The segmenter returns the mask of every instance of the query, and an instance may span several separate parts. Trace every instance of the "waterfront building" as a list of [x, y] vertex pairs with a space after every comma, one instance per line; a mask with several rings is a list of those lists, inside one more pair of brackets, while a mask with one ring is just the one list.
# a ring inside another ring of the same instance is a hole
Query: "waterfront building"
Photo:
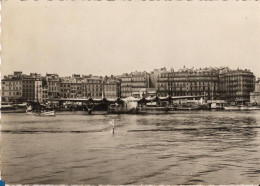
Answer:
[[4, 79], [1, 80], [1, 82], [2, 88], [1, 86], [2, 92], [2, 102], [19, 103], [20, 103], [23, 101], [22, 86], [22, 72], [14, 72], [14, 74], [12, 75], [4, 76]]
[[22, 93], [23, 101], [37, 101], [42, 102], [42, 77], [40, 74], [34, 73], [30, 73], [30, 75], [23, 75], [22, 78]]
[[149, 89], [150, 83], [150, 77], [149, 73], [145, 72], [132, 72], [134, 73], [127, 74], [123, 74], [121, 77], [121, 97], [131, 97], [129, 96], [138, 97], [142, 97], [143, 94], [146, 94], [147, 90], [148, 87]]
[[83, 75], [82, 78], [82, 96], [88, 98], [88, 97], [95, 98], [103, 98], [103, 81], [102, 77], [89, 75]]
[[255, 81], [255, 77], [252, 72], [251, 73], [248, 69], [244, 70], [239, 69], [235, 70], [226, 69], [221, 71], [220, 72], [219, 78], [220, 90], [220, 98], [226, 100], [230, 102], [238, 102], [242, 103], [249, 102], [250, 100], [250, 92], [253, 92], [254, 90]]
[[71, 78], [71, 76], [67, 77], [60, 78], [60, 96], [63, 98], [82, 98], [82, 78], [80, 76], [76, 75], [73, 74]]
[[48, 90], [47, 86], [42, 86], [42, 101], [43, 103], [47, 103], [48, 99]]
[[160, 77], [162, 73], [167, 73], [167, 69], [164, 67], [165, 68], [158, 69], [154, 69], [150, 74], [150, 78], [151, 82], [150, 84], [150, 88], [155, 88], [155, 89], [159, 88], [157, 86], [158, 77]]
[[38, 74], [32, 73], [29, 75], [25, 75], [20, 72], [15, 72], [11, 75], [5, 76], [2, 82], [2, 101], [7, 102], [36, 101], [45, 102], [50, 98], [100, 98], [133, 97], [139, 98], [143, 97], [156, 96], [162, 97], [169, 96], [202, 96], [208, 100], [224, 100], [230, 102], [239, 102], [243, 103], [248, 101], [259, 103], [259, 80], [255, 82], [255, 78], [252, 72], [248, 70], [232, 70], [226, 67], [197, 69], [185, 67], [175, 72], [173, 68], [168, 72], [166, 68], [156, 69], [150, 73], [144, 72], [138, 72], [126, 73], [119, 76], [114, 76], [102, 78], [98, 76], [74, 74], [68, 77], [60, 77], [56, 74], [46, 74], [45, 78]]
[[49, 74], [47, 73], [45, 78], [46, 78], [47, 87], [48, 91], [48, 97], [51, 98], [55, 98], [60, 97], [60, 79], [58, 75], [56, 74]]
[[260, 105], [260, 79], [259, 77], [257, 81], [255, 81], [255, 88], [254, 92], [251, 92], [250, 95], [250, 103]]
[[175, 72], [172, 68], [171, 71], [161, 73], [157, 79], [157, 92], [158, 96], [198, 96], [203, 95], [209, 99], [217, 99], [215, 98], [219, 95], [218, 78], [218, 70], [217, 68], [213, 68], [195, 69], [193, 68], [189, 69], [184, 67], [184, 68], [177, 71]]
[[120, 81], [117, 79], [113, 77], [105, 77], [103, 85], [104, 91], [104, 97], [107, 98], [115, 98], [120, 97]]
[[70, 91], [71, 81], [71, 77], [61, 77], [60, 80], [60, 92], [61, 98], [70, 98], [70, 93], [71, 89]]

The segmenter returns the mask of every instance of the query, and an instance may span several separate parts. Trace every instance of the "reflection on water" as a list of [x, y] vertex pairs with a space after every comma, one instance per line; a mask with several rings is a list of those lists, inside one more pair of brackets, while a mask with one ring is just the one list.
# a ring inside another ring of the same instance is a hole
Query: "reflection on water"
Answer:
[[[81, 113], [62, 113], [54, 117], [44, 117], [28, 116], [24, 114], [2, 114], [2, 177], [8, 184], [74, 184], [186, 184], [256, 184], [260, 182], [260, 112], [218, 112], [200, 111], [198, 112], [177, 112], [173, 114], [153, 115], [85, 115]], [[111, 127], [108, 122], [114, 118], [116, 126], [114, 136], [111, 132]]]

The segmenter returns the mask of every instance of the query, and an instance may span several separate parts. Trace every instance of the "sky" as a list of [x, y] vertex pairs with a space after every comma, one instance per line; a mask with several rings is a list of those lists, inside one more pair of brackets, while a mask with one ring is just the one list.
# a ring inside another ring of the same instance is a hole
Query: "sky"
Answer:
[[113, 2], [101, 1], [84, 1], [80, 0], [70, 1], [34, 1], [30, 0], [24, 1], [9, 0], [2, 2], [2, 33], [1, 37], [2, 47], [2, 62], [1, 69], [2, 75], [10, 74], [14, 71], [22, 71], [27, 74], [34, 71], [43, 75], [50, 73], [57, 73], [61, 76], [68, 76], [72, 74], [115, 75], [135, 71], [149, 71], [164, 67], [177, 70], [184, 66], [190, 68], [216, 67], [225, 66], [232, 68], [250, 69], [256, 76], [260, 77], [260, 7], [259, 1], [145, 1], [127, 1], [117, 0]]

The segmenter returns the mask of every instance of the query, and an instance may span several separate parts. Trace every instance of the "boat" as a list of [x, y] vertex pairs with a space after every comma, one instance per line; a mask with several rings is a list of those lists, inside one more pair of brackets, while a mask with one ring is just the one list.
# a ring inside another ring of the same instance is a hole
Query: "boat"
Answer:
[[34, 102], [30, 101], [32, 102], [28, 102], [26, 112], [27, 115], [44, 116], [55, 116], [55, 111], [53, 109], [49, 108], [48, 109], [45, 105], [38, 103], [40, 102]]
[[240, 106], [240, 110], [243, 111], [248, 111], [249, 109], [249, 107], [247, 106]]
[[147, 106], [145, 107], [138, 107], [138, 113], [149, 114], [159, 114], [168, 113], [169, 110], [170, 112], [170, 108], [168, 107], [158, 107], [160, 106], [152, 107]]
[[35, 115], [38, 116], [55, 116], [55, 111], [53, 110], [49, 111], [36, 112]]
[[177, 107], [176, 106], [175, 110], [180, 111], [187, 111], [200, 110], [203, 108], [198, 105], [181, 105]]
[[255, 110], [260, 110], [260, 107], [255, 106], [252, 106], [248, 107], [248, 110], [252, 111]]
[[224, 106], [224, 110], [233, 111], [239, 111], [240, 109], [240, 107], [236, 106]]
[[25, 113], [26, 111], [26, 104], [18, 104], [14, 105], [1, 105], [1, 113]]

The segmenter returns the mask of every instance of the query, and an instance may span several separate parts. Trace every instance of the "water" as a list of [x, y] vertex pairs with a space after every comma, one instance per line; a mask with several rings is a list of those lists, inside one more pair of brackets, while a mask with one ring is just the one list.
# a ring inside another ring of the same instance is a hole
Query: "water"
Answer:
[[[199, 111], [197, 112], [177, 112], [173, 114], [155, 115], [85, 115], [79, 112], [73, 113], [61, 113], [54, 117], [39, 117], [22, 114], [2, 114], [2, 178], [9, 184], [126, 184], [260, 184], [260, 112], [221, 112]], [[112, 127], [109, 122], [114, 118], [116, 126], [114, 136], [111, 132]]]

